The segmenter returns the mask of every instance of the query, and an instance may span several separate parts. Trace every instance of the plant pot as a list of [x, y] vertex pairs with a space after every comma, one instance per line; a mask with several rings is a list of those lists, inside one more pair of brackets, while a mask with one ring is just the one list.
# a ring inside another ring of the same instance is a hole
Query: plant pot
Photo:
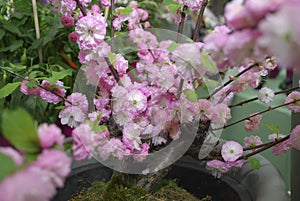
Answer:
[[[195, 161], [187, 157], [182, 158], [174, 164], [172, 169], [167, 176], [168, 178], [177, 179], [179, 185], [198, 197], [203, 197], [207, 195], [211, 195], [215, 201], [287, 201], [287, 194], [284, 183], [281, 176], [273, 165], [261, 156], [256, 157], [261, 161], [262, 165], [261, 169], [257, 170], [252, 170], [250, 165], [246, 164], [241, 170], [230, 175], [223, 175], [219, 180], [210, 175], [205, 169], [205, 163], [203, 162]], [[97, 180], [109, 181], [113, 171], [94, 160], [90, 160], [82, 163], [74, 163], [72, 172], [71, 173], [66, 180], [64, 188], [59, 190], [53, 201], [66, 201], [84, 189], [90, 187], [93, 182]]]

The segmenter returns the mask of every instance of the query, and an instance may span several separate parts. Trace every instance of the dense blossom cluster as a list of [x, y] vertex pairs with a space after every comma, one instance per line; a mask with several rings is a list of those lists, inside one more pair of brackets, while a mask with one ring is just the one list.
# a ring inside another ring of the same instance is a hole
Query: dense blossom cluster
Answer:
[[32, 162], [28, 165], [24, 164], [24, 156], [14, 149], [10, 147], [0, 147], [0, 153], [4, 154], [12, 158], [16, 167], [21, 168], [18, 171], [7, 176], [0, 184], [0, 191], [2, 192], [1, 201], [13, 201], [11, 200], [20, 201], [27, 200], [48, 201], [55, 195], [56, 189], [64, 186], [64, 180], [71, 170], [71, 158], [63, 151], [53, 148], [54, 145], [62, 146], [63, 144], [64, 137], [59, 128], [55, 125], [42, 124], [38, 128], [38, 135], [40, 142], [41, 151], [36, 161]]
[[[73, 128], [73, 151], [75, 159], [82, 160], [97, 155], [103, 160], [107, 160], [111, 157], [121, 160], [131, 157], [138, 161], [144, 161], [152, 147], [165, 144], [172, 140], [179, 140], [182, 134], [179, 127], [199, 121], [210, 123], [215, 128], [224, 126], [231, 118], [230, 108], [227, 104], [234, 95], [242, 92], [248, 87], [257, 88], [263, 77], [267, 75], [279, 65], [299, 71], [300, 31], [299, 21], [296, 16], [299, 12], [300, 2], [296, 0], [234, 0], [228, 3], [225, 9], [226, 24], [215, 27], [212, 32], [204, 37], [203, 42], [185, 43], [179, 44], [169, 40], [160, 41], [155, 35], [143, 29], [151, 27], [148, 21], [149, 13], [140, 7], [137, 1], [130, 1], [127, 7], [118, 7], [114, 10], [116, 15], [112, 22], [113, 29], [120, 30], [125, 27], [129, 30], [129, 40], [136, 45], [137, 58], [134, 62], [126, 60], [125, 56], [114, 52], [114, 47], [105, 41], [108, 24], [98, 5], [90, 5], [90, 0], [79, 0], [80, 6], [84, 8], [85, 14], [78, 7], [75, 0], [51, 0], [52, 4], [56, 6], [62, 15], [62, 24], [66, 27], [73, 27], [74, 31], [70, 33], [69, 39], [77, 43], [80, 51], [78, 56], [87, 79], [86, 83], [97, 87], [97, 95], [93, 101], [93, 106], [89, 106], [84, 94], [74, 93], [65, 98], [65, 106], [58, 114], [62, 124]], [[241, 167], [244, 162], [244, 148], [256, 150], [256, 146], [263, 144], [259, 136], [252, 136], [244, 139], [245, 148], [237, 142], [228, 141], [221, 148], [221, 159], [209, 161], [206, 166], [217, 177], [235, 167]], [[66, 92], [61, 81], [57, 81], [56, 85], [45, 80], [39, 86], [28, 87], [29, 80], [25, 79], [21, 85], [21, 90], [25, 95], [39, 96], [47, 102], [56, 104], [64, 98]], [[216, 91], [210, 99], [200, 98], [193, 93], [216, 73], [206, 65], [211, 62], [215, 64], [218, 71], [224, 73], [230, 80], [229, 84]], [[41, 140], [41, 146], [48, 149], [54, 142], [61, 146], [62, 140], [58, 130], [52, 126], [42, 125], [39, 129], [39, 136], [45, 140]], [[299, 149], [300, 126], [293, 129], [289, 139], [277, 144], [273, 149], [274, 154], [280, 154], [291, 148]], [[262, 113], [255, 113], [244, 121], [244, 129], [249, 132], [258, 130], [262, 117]], [[292, 92], [286, 98], [285, 104], [292, 112], [300, 112], [300, 92]], [[267, 104], [271, 102], [276, 94], [270, 89], [265, 87], [258, 91], [258, 100]], [[192, 1], [183, 0], [175, 2], [182, 3], [191, 9], [201, 9], [203, 0]], [[112, 118], [116, 122], [116, 134], [106, 127]], [[284, 137], [276, 133], [269, 138], [274, 142], [284, 139]], [[227, 76], [228, 69], [235, 69], [239, 76]], [[48, 164], [37, 160], [37, 164], [48, 170]], [[111, 1], [100, 0], [102, 6], [110, 6]], [[61, 187], [61, 179], [56, 179], [55, 186]], [[47, 128], [52, 130], [45, 134]], [[88, 111], [94, 107], [96, 111]], [[32, 171], [27, 167], [28, 174]], [[274, 29], [277, 25], [281, 28]]]

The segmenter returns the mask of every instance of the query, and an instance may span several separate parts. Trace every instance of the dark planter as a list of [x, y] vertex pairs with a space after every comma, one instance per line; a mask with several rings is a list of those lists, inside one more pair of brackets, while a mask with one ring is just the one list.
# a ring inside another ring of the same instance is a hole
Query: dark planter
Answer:
[[[287, 201], [287, 195], [285, 186], [280, 174], [277, 171], [267, 160], [260, 156], [257, 156], [262, 164], [262, 168], [259, 170], [252, 170], [248, 164], [247, 164], [239, 171], [231, 175], [223, 175], [220, 179], [216, 179], [206, 171], [203, 162], [194, 161], [188, 158], [184, 158], [176, 162], [167, 177], [170, 178], [177, 178], [179, 185], [183, 187], [190, 192], [199, 197], [203, 197], [210, 194], [214, 200], [219, 201], [221, 200], [226, 201]], [[106, 167], [94, 160], [90, 160], [83, 163], [75, 163], [73, 166], [73, 171], [66, 180], [65, 187], [59, 191], [53, 201], [66, 201], [84, 189], [90, 186], [93, 181], [100, 180], [108, 181], [112, 174], [112, 170]]]

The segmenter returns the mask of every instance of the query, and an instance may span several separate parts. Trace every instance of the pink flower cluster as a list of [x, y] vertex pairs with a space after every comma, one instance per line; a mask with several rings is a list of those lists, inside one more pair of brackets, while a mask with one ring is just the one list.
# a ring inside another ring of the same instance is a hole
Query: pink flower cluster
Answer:
[[114, 19], [113, 24], [114, 28], [117, 30], [121, 30], [122, 25], [123, 23], [128, 21], [128, 25], [127, 26], [129, 30], [137, 29], [138, 28], [142, 28], [142, 21], [145, 22], [144, 25], [145, 28], [149, 28], [150, 27], [150, 23], [147, 21], [146, 21], [148, 18], [148, 13], [146, 10], [139, 8], [138, 7], [138, 2], [136, 1], [131, 1], [129, 4], [129, 5], [132, 10], [129, 14], [122, 14], [122, 10], [126, 9], [124, 7], [120, 7], [116, 8], [117, 17]]
[[39, 96], [44, 100], [49, 103], [53, 103], [56, 104], [60, 102], [65, 95], [66, 91], [63, 87], [63, 82], [59, 81], [56, 82], [56, 84], [53, 84], [46, 80], [43, 80], [40, 86], [29, 87], [27, 86], [28, 80], [29, 79], [24, 79], [21, 84], [21, 89], [20, 87], [21, 92], [27, 95], [35, 97]]
[[226, 173], [231, 170], [229, 169], [236, 168], [241, 168], [244, 162], [240, 157], [242, 156], [243, 152], [243, 147], [238, 143], [234, 141], [229, 141], [222, 145], [222, 147], [221, 154], [224, 161], [218, 160], [212, 160], [207, 162], [206, 167], [207, 170], [211, 171], [212, 175], [218, 178], [220, 178], [222, 174]]
[[[71, 160], [63, 151], [51, 148], [56, 144], [62, 146], [64, 138], [59, 128], [54, 125], [41, 124], [38, 129], [38, 135], [40, 140], [42, 151], [38, 156], [37, 160], [32, 162], [28, 165], [23, 163], [25, 160], [19, 152], [9, 147], [0, 147], [0, 152], [12, 158], [14, 162], [17, 171], [6, 176], [0, 183], [1, 201], [28, 201], [26, 200], [46, 201], [50, 200], [56, 193], [56, 189], [64, 186], [64, 181], [66, 177], [70, 172]], [[26, 167], [22, 167], [23, 164]]]

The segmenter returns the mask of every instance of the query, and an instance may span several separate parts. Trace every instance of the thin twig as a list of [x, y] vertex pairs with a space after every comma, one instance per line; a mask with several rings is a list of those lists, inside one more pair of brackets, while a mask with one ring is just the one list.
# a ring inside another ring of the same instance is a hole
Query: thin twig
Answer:
[[[36, 0], [32, 0], [32, 4], [34, 19], [35, 30], [36, 34], [36, 38], [37, 40], [40, 39], [40, 34], [39, 23], [38, 18], [37, 7]], [[39, 63], [43, 63], [43, 56], [42, 47], [43, 46], [39, 45], [38, 50]]]
[[267, 145], [250, 153], [240, 157], [240, 159], [242, 159], [246, 160], [250, 157], [257, 154], [270, 148], [289, 139], [290, 137], [290, 135], [287, 136], [283, 138], [278, 140], [271, 143], [265, 144]]
[[177, 38], [177, 43], [181, 43], [182, 34], [183, 32], [184, 26], [186, 15], [185, 11], [189, 8], [187, 6], [183, 6], [183, 8], [181, 12], [181, 19], [178, 27]]
[[88, 15], [87, 14], [86, 10], [81, 4], [79, 1], [80, 0], [75, 0], [77, 4], [77, 5], [79, 8], [83, 15], [84, 16]]
[[111, 28], [110, 32], [111, 30], [110, 34], [111, 40], [111, 51], [114, 52], [115, 45], [114, 42], [115, 42], [114, 39], [114, 31], [115, 31], [113, 26], [113, 22], [114, 18], [113, 12], [115, 8], [114, 0], [111, 0], [111, 5], [110, 16]]
[[229, 124], [228, 124], [223, 127], [211, 129], [213, 130], [217, 130], [224, 129], [239, 123], [251, 118], [255, 116], [260, 115], [267, 112], [277, 109], [281, 107], [289, 105], [297, 102], [300, 101], [300, 99], [295, 99], [297, 100], [294, 100], [290, 102], [279, 105], [274, 107], [270, 107], [267, 109], [260, 112], [256, 113], [244, 118]]
[[197, 21], [195, 27], [193, 35], [193, 41], [195, 42], [199, 42], [200, 40], [199, 33], [203, 19], [203, 15], [206, 7], [208, 3], [208, 0], [203, 0], [199, 13]]
[[[206, 98], [208, 100], [217, 93], [232, 82], [233, 82], [234, 79], [231, 79], [229, 80], [221, 86], [218, 88], [211, 94]], [[238, 77], [250, 70], [254, 67], [258, 66], [258, 63], [255, 63], [251, 65], [247, 68], [239, 73], [235, 76], [233, 77]]]
[[62, 99], [66, 102], [67, 102], [72, 105], [73, 105], [72, 102], [71, 102], [59, 94], [44, 87], [36, 80], [31, 78], [32, 79], [29, 79], [21, 75], [16, 73], [1, 66], [0, 65], [0, 69], [1, 69], [15, 76], [16, 77], [18, 77], [24, 80], [33, 81], [35, 81], [39, 84], [36, 86], [51, 93]]
[[[254, 97], [256, 98], [249, 99], [236, 104], [229, 105], [229, 107], [232, 107], [241, 106], [247, 103], [258, 100], [258, 97]], [[276, 95], [286, 93], [290, 93], [288, 92], [293, 91], [299, 89], [300, 89], [300, 87], [295, 87], [293, 88], [284, 90], [276, 92], [273, 94]]]

